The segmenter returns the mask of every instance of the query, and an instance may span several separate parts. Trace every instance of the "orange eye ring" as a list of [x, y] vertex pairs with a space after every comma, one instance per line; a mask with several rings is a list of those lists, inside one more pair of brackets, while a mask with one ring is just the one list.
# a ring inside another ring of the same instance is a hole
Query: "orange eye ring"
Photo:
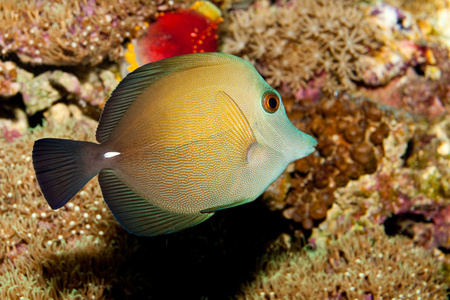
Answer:
[[280, 105], [280, 99], [278, 95], [274, 93], [269, 93], [265, 94], [262, 100], [262, 104], [265, 111], [269, 113], [275, 113], [278, 109]]

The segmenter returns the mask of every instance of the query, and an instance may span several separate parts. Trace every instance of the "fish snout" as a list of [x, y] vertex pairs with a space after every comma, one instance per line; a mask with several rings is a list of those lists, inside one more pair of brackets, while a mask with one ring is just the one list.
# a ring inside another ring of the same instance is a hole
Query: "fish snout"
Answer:
[[318, 143], [312, 136], [301, 131], [297, 129], [297, 138], [295, 144], [292, 148], [292, 152], [293, 156], [292, 161], [298, 160], [311, 154], [316, 150], [316, 147]]

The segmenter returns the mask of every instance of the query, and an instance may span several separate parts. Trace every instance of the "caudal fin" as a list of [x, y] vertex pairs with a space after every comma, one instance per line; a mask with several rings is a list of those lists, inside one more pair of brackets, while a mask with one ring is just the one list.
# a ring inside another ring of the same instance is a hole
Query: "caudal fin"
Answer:
[[32, 158], [36, 176], [42, 192], [49, 205], [54, 209], [60, 208], [64, 205], [84, 187], [89, 181], [102, 170], [88, 163], [89, 151], [99, 145], [93, 143], [62, 139], [45, 138], [36, 141], [33, 148]]

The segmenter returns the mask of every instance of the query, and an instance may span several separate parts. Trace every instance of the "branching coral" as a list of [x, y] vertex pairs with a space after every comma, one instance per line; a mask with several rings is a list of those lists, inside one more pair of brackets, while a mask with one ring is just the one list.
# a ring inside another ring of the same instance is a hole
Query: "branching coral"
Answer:
[[1, 139], [0, 162], [2, 169], [0, 176], [0, 299], [73, 299], [77, 298], [90, 299], [106, 299], [111, 292], [111, 284], [117, 280], [116, 270], [132, 251], [135, 247], [123, 248], [119, 245], [125, 243], [127, 236], [116, 222], [102, 199], [100, 189], [95, 181], [90, 182], [67, 206], [56, 211], [51, 210], [41, 195], [35, 177], [31, 159], [33, 140], [45, 137], [74, 138], [84, 140], [92, 140], [96, 122], [85, 120], [67, 122], [63, 126], [52, 123], [42, 129], [37, 129], [20, 137], [9, 140]]
[[447, 287], [443, 276], [439, 269], [440, 265], [430, 252], [418, 247], [414, 247], [412, 242], [405, 237], [388, 238], [381, 227], [376, 227], [364, 232], [354, 231], [330, 242], [325, 249], [313, 251], [305, 250], [299, 253], [291, 253], [267, 256], [262, 260], [260, 270], [255, 280], [244, 287], [243, 292], [238, 299], [383, 299], [445, 299]]
[[[242, 56], [255, 64], [257, 68], [267, 79], [269, 83], [278, 86], [285, 82], [295, 91], [305, 86], [310, 78], [325, 72], [332, 82], [338, 82], [342, 88], [349, 88], [354, 85], [352, 80], [360, 80], [358, 61], [361, 55], [379, 47], [377, 40], [377, 29], [368, 23], [364, 15], [352, 1], [343, 0], [335, 1], [328, 0], [316, 1], [311, 0], [302, 2], [288, 1], [281, 5], [270, 5], [264, 1], [260, 1], [246, 11], [235, 11], [230, 14], [229, 35], [225, 38], [224, 51]], [[331, 89], [338, 87], [334, 85]]]
[[70, 65], [86, 64], [95, 65], [106, 59], [117, 60], [123, 53], [122, 42], [126, 39], [136, 36], [142, 28], [146, 28], [146, 21], [159, 11], [168, 9], [186, 1], [156, 1], [152, 0], [112, 1], [101, 0], [97, 1], [21, 1], [8, 0], [0, 2], [0, 53], [4, 55], [11, 52], [16, 52], [23, 61], [37, 64]]

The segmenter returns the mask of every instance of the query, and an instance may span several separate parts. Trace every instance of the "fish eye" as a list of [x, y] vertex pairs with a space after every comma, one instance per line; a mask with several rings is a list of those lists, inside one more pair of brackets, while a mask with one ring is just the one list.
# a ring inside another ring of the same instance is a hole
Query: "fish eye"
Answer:
[[269, 113], [275, 113], [278, 109], [280, 105], [280, 99], [278, 95], [274, 93], [268, 93], [264, 95], [262, 102], [264, 110]]

